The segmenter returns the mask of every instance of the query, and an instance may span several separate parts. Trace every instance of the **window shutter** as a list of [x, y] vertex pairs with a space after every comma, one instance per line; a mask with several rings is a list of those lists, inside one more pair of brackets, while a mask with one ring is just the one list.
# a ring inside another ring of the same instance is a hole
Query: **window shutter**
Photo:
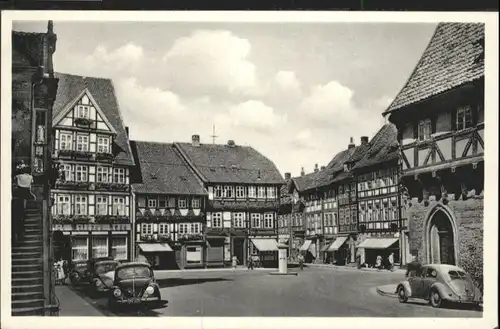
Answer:
[[456, 125], [457, 113], [457, 109], [455, 109], [451, 111], [451, 123], [452, 131], [456, 131], [457, 129]]

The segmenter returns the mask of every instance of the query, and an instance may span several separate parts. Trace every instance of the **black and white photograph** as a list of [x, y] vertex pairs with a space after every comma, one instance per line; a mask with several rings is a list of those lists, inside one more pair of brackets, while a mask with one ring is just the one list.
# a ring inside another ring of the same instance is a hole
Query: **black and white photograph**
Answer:
[[7, 329], [26, 324], [68, 328], [110, 326], [119, 328], [174, 327], [213, 327], [328, 328], [341, 319], [350, 327], [419, 327], [419, 321], [447, 320], [442, 326], [488, 328], [496, 326], [497, 293], [498, 165], [498, 15], [485, 13], [429, 15], [404, 13], [325, 15], [310, 13], [305, 16], [273, 13], [121, 13], [49, 12], [2, 12], [2, 240], [2, 317], [8, 320]]

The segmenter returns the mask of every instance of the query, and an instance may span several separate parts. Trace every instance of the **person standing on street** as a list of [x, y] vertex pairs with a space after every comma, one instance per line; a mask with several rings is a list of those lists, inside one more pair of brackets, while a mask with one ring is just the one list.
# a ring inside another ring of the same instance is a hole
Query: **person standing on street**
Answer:
[[303, 270], [304, 260], [304, 255], [303, 257], [302, 253], [299, 253], [298, 257], [299, 265], [300, 269]]
[[394, 267], [394, 254], [392, 251], [388, 258], [388, 269], [391, 271], [393, 271]]
[[232, 269], [235, 270], [238, 263], [238, 259], [235, 254], [232, 258]]
[[248, 264], [248, 269], [250, 270], [254, 270], [254, 262], [252, 257], [249, 257]]

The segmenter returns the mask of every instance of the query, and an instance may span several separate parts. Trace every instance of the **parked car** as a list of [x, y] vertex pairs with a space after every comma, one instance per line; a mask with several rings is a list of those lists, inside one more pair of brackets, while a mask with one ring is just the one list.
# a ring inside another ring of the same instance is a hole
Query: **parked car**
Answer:
[[401, 303], [406, 303], [409, 298], [415, 298], [427, 300], [434, 307], [439, 308], [445, 303], [453, 303], [468, 304], [478, 308], [482, 301], [482, 295], [479, 289], [476, 287], [471, 278], [464, 270], [456, 266], [444, 264], [429, 264], [421, 267], [419, 271], [411, 271], [408, 278], [398, 284], [397, 289], [398, 298]]
[[121, 263], [115, 260], [103, 260], [99, 261], [93, 262], [93, 267], [91, 272], [92, 282], [91, 288], [93, 294], [97, 294], [109, 291], [109, 289], [113, 286], [114, 280], [115, 271], [116, 267]]
[[168, 301], [162, 300], [159, 286], [156, 282], [153, 270], [148, 263], [136, 262], [130, 262], [118, 265], [115, 269], [113, 286], [110, 289], [108, 302], [110, 310], [117, 310], [122, 307], [133, 307], [151, 309], [165, 308]]
[[95, 263], [101, 261], [114, 259], [110, 257], [100, 257], [98, 258], [94, 258], [89, 260], [75, 261], [72, 262], [70, 272], [70, 280], [73, 285], [89, 284], [92, 283], [93, 276], [92, 275]]

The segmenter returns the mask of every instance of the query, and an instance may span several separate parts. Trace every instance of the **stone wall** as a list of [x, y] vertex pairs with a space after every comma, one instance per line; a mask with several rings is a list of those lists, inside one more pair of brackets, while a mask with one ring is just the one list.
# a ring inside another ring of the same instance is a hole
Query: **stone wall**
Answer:
[[430, 262], [428, 255], [428, 250], [425, 231], [430, 215], [434, 208], [439, 207], [451, 215], [451, 219], [455, 224], [457, 235], [455, 240], [456, 258], [456, 265], [463, 268], [474, 277], [475, 281], [482, 287], [483, 267], [483, 222], [484, 214], [483, 195], [473, 196], [465, 200], [461, 198], [455, 201], [452, 196], [446, 204], [441, 201], [430, 200], [426, 206], [423, 201], [419, 203], [416, 198], [407, 204], [406, 208], [409, 220], [410, 243], [410, 252], [414, 255], [418, 253], [419, 260], [424, 264]]

